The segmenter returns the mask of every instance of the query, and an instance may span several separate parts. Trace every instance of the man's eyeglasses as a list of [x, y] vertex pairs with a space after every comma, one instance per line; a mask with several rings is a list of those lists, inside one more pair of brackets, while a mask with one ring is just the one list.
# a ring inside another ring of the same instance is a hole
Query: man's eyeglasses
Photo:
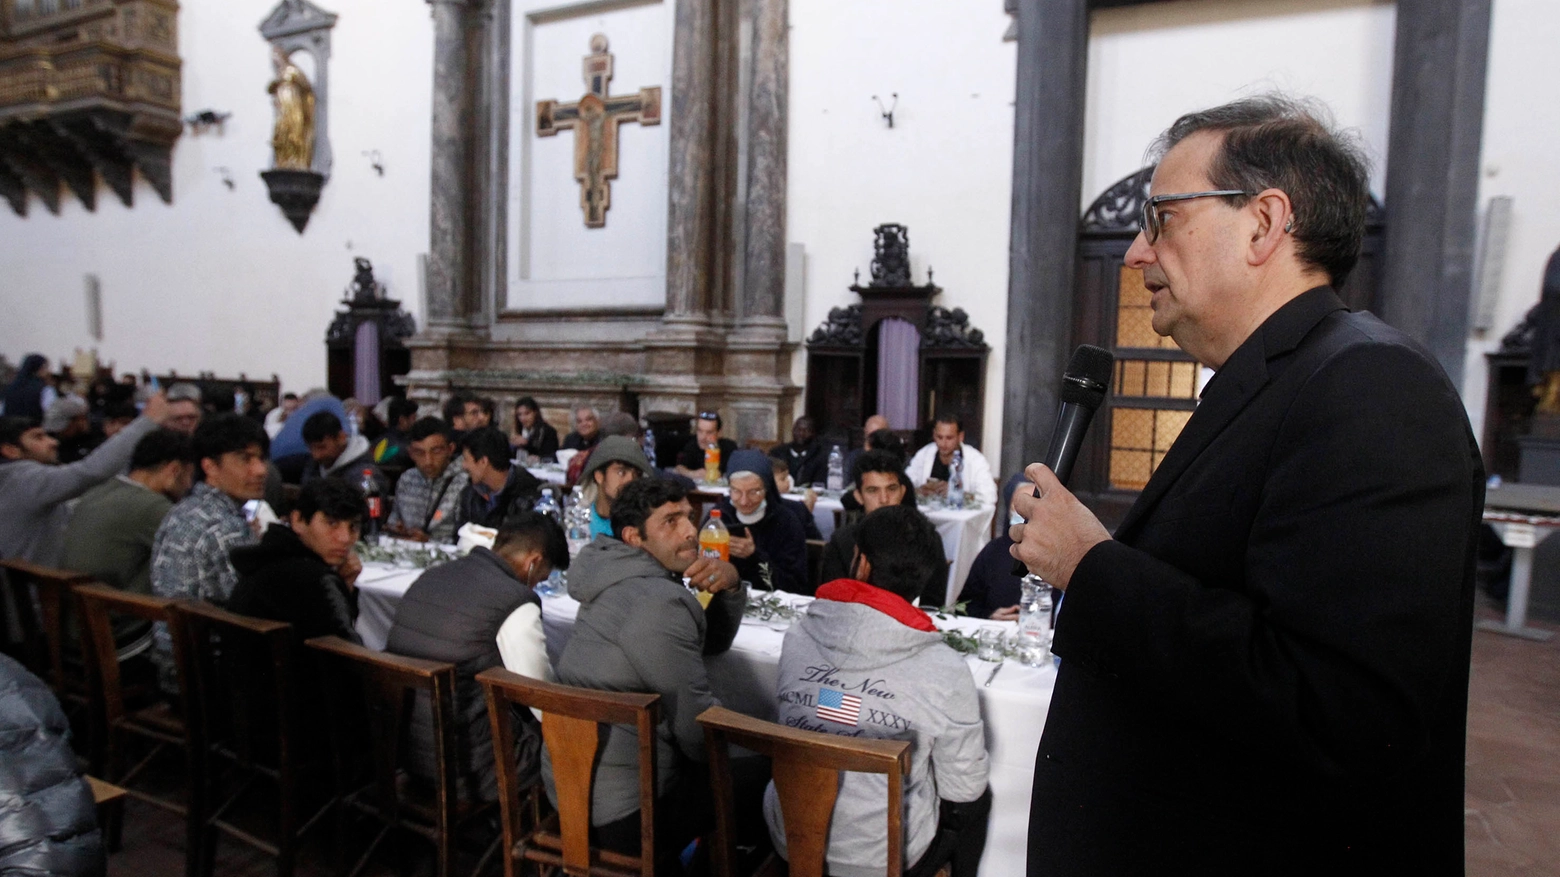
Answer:
[[1256, 194], [1240, 190], [1213, 190], [1193, 193], [1163, 194], [1150, 197], [1143, 204], [1141, 218], [1141, 227], [1149, 244], [1155, 243], [1162, 230], [1162, 220], [1159, 210], [1159, 205], [1168, 202], [1184, 201], [1209, 197], [1230, 197]]

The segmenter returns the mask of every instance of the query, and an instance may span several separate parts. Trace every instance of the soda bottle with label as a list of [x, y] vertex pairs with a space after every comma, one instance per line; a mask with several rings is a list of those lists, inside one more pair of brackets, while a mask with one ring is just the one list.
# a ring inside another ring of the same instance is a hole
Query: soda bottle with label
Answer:
[[377, 535], [379, 530], [379, 524], [383, 511], [383, 503], [372, 468], [364, 468], [361, 473], [360, 486], [363, 492], [368, 512], [368, 518], [364, 525], [361, 536], [366, 539]]
[[717, 509], [711, 511], [709, 520], [700, 533], [700, 550], [702, 555], [724, 561], [729, 561], [729, 553], [730, 535], [722, 520], [721, 512]]
[[721, 452], [718, 444], [704, 450], [705, 468], [704, 477], [705, 483], [713, 484], [719, 482], [720, 472]]

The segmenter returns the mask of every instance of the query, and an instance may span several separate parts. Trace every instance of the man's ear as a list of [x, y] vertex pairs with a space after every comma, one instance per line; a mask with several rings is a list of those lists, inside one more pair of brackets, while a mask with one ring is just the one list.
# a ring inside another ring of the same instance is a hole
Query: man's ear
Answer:
[[622, 532], [621, 541], [630, 546], [636, 548], [642, 547], [643, 543], [643, 537], [638, 527], [625, 527]]
[[200, 470], [207, 482], [212, 481], [218, 472], [220, 464], [216, 459], [208, 457], [203, 457], [198, 462]]
[[851, 569], [851, 577], [857, 581], [870, 582], [872, 567], [871, 563], [857, 546], [854, 551]]
[[17, 445], [6, 443], [0, 445], [0, 458], [11, 460], [21, 459], [23, 455], [22, 449]]
[[1293, 209], [1287, 194], [1280, 190], [1270, 188], [1259, 193], [1248, 206], [1254, 211], [1257, 220], [1248, 249], [1247, 262], [1254, 266], [1262, 265], [1268, 262], [1284, 240], [1292, 231]]
[[864, 507], [865, 503], [859, 487], [853, 487], [852, 494], [858, 504]]

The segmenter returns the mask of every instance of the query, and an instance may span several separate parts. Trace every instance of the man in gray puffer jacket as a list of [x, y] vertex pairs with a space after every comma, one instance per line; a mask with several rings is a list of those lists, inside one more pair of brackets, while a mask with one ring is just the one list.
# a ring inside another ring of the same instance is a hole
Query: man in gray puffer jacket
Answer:
[[[790, 727], [845, 736], [910, 740], [910, 772], [904, 780], [904, 860], [908, 876], [928, 875], [950, 862], [954, 877], [974, 874], [984, 847], [990, 802], [984, 728], [973, 678], [964, 658], [947, 646], [926, 613], [908, 602], [920, 595], [929, 570], [941, 562], [939, 536], [915, 507], [892, 505], [873, 511], [858, 524], [852, 579], [837, 579], [818, 588], [817, 598], [785, 635], [777, 676], [778, 721]], [[828, 835], [827, 870], [838, 877], [883, 877], [886, 866], [886, 784], [881, 776], [845, 773]], [[785, 855], [785, 833], [777, 796], [772, 785], [766, 792], [764, 810], [776, 848]]]
[[[610, 510], [614, 536], [597, 536], [573, 561], [569, 577], [569, 593], [582, 603], [570, 638], [556, 666], [557, 678], [564, 684], [600, 690], [659, 693], [662, 722], [657, 735], [657, 858], [672, 856], [707, 827], [712, 813], [705, 774], [695, 767], [705, 761], [704, 737], [696, 716], [718, 703], [708, 684], [704, 656], [725, 652], [735, 638], [746, 604], [736, 570], [729, 562], [700, 555], [685, 489], [672, 481], [644, 478], [626, 485]], [[611, 726], [600, 754], [592, 792], [593, 843], [631, 855], [639, 850], [638, 737], [632, 726]], [[550, 762], [544, 750], [543, 773], [549, 795], [556, 800]], [[699, 592], [712, 595], [707, 610], [682, 582], [685, 576]]]
[[10, 658], [0, 654], [0, 874], [46, 874], [64, 877], [99, 877], [105, 873], [106, 861], [90, 788], [81, 775], [69, 743], [69, 724], [55, 697], [41, 680]]

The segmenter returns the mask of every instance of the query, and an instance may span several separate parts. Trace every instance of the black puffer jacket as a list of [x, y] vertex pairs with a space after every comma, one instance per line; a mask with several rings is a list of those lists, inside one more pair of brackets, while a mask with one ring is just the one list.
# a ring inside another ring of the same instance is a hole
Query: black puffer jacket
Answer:
[[0, 654], [0, 874], [104, 875], [106, 861], [90, 788], [80, 774], [69, 741], [69, 724], [60, 706], [45, 684], [15, 661]]

